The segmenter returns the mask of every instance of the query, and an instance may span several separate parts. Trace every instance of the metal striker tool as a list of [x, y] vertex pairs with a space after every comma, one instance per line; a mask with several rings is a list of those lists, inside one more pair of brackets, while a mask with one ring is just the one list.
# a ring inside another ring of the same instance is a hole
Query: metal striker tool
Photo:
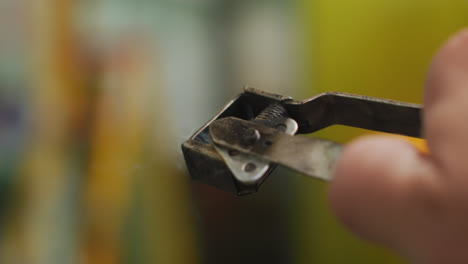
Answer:
[[332, 125], [343, 125], [415, 137], [421, 137], [420, 105], [358, 95], [334, 92], [323, 93], [303, 101], [295, 101], [290, 97], [267, 93], [253, 88], [245, 88], [243, 93], [232, 100], [217, 114], [182, 145], [185, 161], [192, 179], [240, 195], [255, 192], [276, 166], [280, 165], [314, 178], [330, 180], [333, 168], [342, 148], [340, 144], [324, 139], [295, 136], [297, 134], [308, 134]]

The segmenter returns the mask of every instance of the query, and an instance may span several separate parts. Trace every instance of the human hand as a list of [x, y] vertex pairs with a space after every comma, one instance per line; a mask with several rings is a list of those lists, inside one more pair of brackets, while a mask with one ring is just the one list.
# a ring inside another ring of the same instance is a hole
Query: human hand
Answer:
[[345, 148], [336, 168], [334, 180], [330, 183], [329, 198], [332, 209], [340, 220], [354, 232], [366, 239], [392, 248], [414, 263], [468, 263], [468, 29], [457, 34], [437, 53], [429, 70], [425, 91], [423, 118], [423, 127], [430, 154], [421, 153], [411, 145], [394, 137], [382, 136], [368, 136], [351, 143]]

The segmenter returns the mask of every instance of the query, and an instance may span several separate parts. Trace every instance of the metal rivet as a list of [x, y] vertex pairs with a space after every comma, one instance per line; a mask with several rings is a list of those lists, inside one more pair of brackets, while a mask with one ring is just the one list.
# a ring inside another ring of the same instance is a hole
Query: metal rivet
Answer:
[[245, 138], [244, 138], [246, 143], [250, 145], [254, 144], [259, 140], [261, 136], [259, 131], [256, 129], [249, 128], [246, 132]]
[[246, 172], [251, 172], [255, 170], [256, 170], [257, 166], [253, 163], [248, 163], [244, 165], [243, 170]]

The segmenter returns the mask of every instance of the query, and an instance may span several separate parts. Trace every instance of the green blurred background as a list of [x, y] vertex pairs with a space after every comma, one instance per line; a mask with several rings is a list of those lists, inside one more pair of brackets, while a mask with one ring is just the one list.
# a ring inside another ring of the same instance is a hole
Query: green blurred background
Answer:
[[[324, 91], [341, 91], [421, 103], [425, 71], [433, 54], [446, 39], [468, 23], [468, 0], [259, 0], [255, 1], [203, 0], [80, 0], [0, 0], [0, 263], [246, 263], [403, 263], [398, 258], [384, 249], [369, 245], [352, 236], [332, 218], [326, 203], [326, 185], [279, 169], [269, 179], [257, 194], [241, 198], [190, 181], [179, 148], [180, 144], [247, 84], [261, 89], [302, 99]], [[331, 127], [315, 135], [343, 142], [367, 132], [358, 129]]]

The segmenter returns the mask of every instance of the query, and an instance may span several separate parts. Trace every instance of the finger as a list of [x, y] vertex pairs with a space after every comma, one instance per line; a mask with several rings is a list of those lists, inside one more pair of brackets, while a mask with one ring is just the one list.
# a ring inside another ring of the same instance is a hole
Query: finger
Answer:
[[442, 170], [445, 177], [455, 176], [459, 180], [467, 181], [468, 167], [464, 161], [468, 155], [468, 30], [464, 30], [457, 34], [442, 47], [435, 57], [429, 71], [426, 86], [424, 105], [424, 127], [425, 133], [432, 156]]
[[413, 236], [411, 231], [417, 220], [415, 207], [423, 210], [429, 206], [428, 202], [431, 195], [432, 182], [434, 173], [429, 161], [412, 146], [403, 140], [391, 137], [371, 136], [360, 139], [348, 145], [344, 150], [337, 165], [334, 177], [330, 185], [329, 194], [329, 199], [332, 209], [340, 220], [352, 230], [363, 237], [375, 242], [380, 242], [402, 251], [408, 241], [413, 241], [409, 236]]

